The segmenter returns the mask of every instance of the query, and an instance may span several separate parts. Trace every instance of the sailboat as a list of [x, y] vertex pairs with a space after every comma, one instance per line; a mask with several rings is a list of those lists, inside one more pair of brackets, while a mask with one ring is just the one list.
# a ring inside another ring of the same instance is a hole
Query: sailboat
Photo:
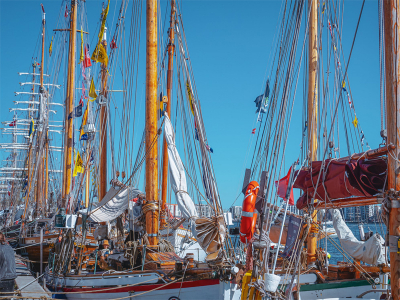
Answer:
[[[66, 97], [64, 162], [62, 206], [66, 212], [60, 210], [56, 217], [56, 225], [63, 228], [63, 239], [57, 250], [51, 254], [45, 276], [47, 285], [57, 296], [64, 296], [68, 299], [103, 299], [135, 297], [150, 299], [178, 299], [182, 298], [201, 299], [238, 299], [240, 294], [232, 280], [237, 268], [229, 250], [229, 238], [211, 160], [212, 149], [207, 141], [206, 133], [192, 72], [178, 4], [174, 0], [170, 2], [171, 13], [167, 45], [159, 44], [160, 39], [157, 34], [159, 26], [156, 0], [147, 0], [146, 5], [146, 66], [145, 127], [132, 173], [128, 177], [125, 171], [119, 172], [115, 166], [119, 164], [123, 171], [129, 168], [131, 153], [128, 128], [121, 132], [122, 140], [120, 162], [113, 162], [110, 185], [108, 185], [108, 156], [115, 160], [110, 124], [112, 115], [110, 111], [112, 63], [121, 44], [117, 42], [125, 17], [126, 7], [123, 1], [115, 32], [111, 33], [112, 39], [108, 45], [105, 25], [111, 1], [103, 8], [99, 37], [91, 60], [101, 63], [100, 79], [101, 89], [95, 90], [92, 73], [90, 87], [88, 104], [97, 114], [97, 127], [91, 112], [82, 120], [81, 134], [90, 133], [80, 153], [85, 149], [85, 155], [72, 155], [74, 142], [72, 118], [67, 118], [73, 112], [75, 84], [77, 15], [80, 8], [75, 1], [71, 1], [70, 8], [68, 88]], [[123, 94], [127, 97], [120, 122], [129, 126], [130, 91], [132, 78], [124, 79]], [[177, 56], [177, 106], [173, 108], [173, 58]], [[177, 128], [183, 132], [184, 157], [179, 151]], [[89, 236], [105, 249], [88, 249], [87, 244]], [[145, 164], [144, 191], [138, 189], [140, 172]], [[138, 31], [140, 24], [140, 12], [132, 15], [133, 28]], [[159, 58], [158, 53], [168, 53], [168, 69], [160, 69], [166, 56]], [[86, 205], [82, 208], [79, 196], [84, 184]], [[169, 200], [172, 193], [177, 202], [173, 215]], [[200, 215], [193, 201], [194, 197], [201, 199], [199, 206], [202, 210]], [[72, 176], [81, 183], [72, 187]], [[107, 248], [111, 243], [113, 248], [110, 254]], [[162, 160], [158, 152], [162, 144]], [[90, 176], [96, 177], [90, 186]], [[94, 231], [90, 230], [89, 225], [94, 223]], [[96, 191], [89, 197], [90, 189]], [[99, 201], [94, 203], [94, 193]]]
[[[257, 140], [251, 167], [246, 170], [243, 186], [244, 197], [240, 233], [242, 249], [247, 255], [241, 269], [242, 299], [399, 299], [398, 276], [398, 220], [397, 191], [398, 121], [398, 29], [399, 20], [398, 1], [379, 1], [380, 21], [380, 32], [382, 39], [384, 74], [386, 121], [387, 128], [381, 132], [383, 143], [376, 149], [366, 148], [366, 140], [353, 103], [348, 72], [353, 46], [346, 62], [343, 54], [341, 32], [338, 28], [339, 12], [335, 3], [329, 1], [319, 2], [311, 0], [283, 3], [284, 12], [279, 31], [274, 67], [264, 89], [264, 93], [256, 98], [257, 114]], [[382, 204], [382, 220], [388, 231], [361, 236], [361, 240], [357, 239], [344, 220], [340, 210], [349, 207], [362, 207]], [[304, 88], [303, 113], [299, 154], [289, 168], [284, 169], [289, 134], [302, 61], [306, 61]], [[345, 262], [329, 263], [328, 241], [343, 255]], [[326, 232], [328, 217], [331, 218], [338, 240], [331, 238]], [[340, 132], [346, 136], [348, 156], [339, 155], [343, 151], [338, 145], [343, 143]], [[354, 45], [364, 5], [363, 1], [353, 41]], [[293, 188], [302, 190], [295, 204]], [[301, 31], [302, 18], [305, 18], [305, 32]], [[325, 40], [329, 50], [324, 53]]]

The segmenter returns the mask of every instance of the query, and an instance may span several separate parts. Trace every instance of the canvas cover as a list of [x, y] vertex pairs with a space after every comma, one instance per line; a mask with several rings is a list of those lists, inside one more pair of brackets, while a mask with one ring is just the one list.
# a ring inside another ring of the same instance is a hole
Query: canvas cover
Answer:
[[313, 161], [310, 168], [304, 169], [296, 172], [297, 178], [294, 183], [294, 188], [302, 189], [304, 193], [297, 201], [296, 205], [298, 209], [304, 209], [315, 195], [315, 199], [326, 201], [354, 196], [364, 196], [369, 197], [378, 194], [383, 188], [386, 176], [387, 164], [384, 159], [379, 158], [368, 160], [339, 160], [329, 159], [324, 161], [324, 168], [320, 176], [320, 172], [322, 165], [322, 161]]
[[185, 171], [180, 157], [175, 144], [175, 135], [172, 124], [166, 113], [165, 115], [164, 136], [167, 143], [168, 151], [169, 165], [169, 169], [171, 180], [171, 185], [173, 190], [175, 194], [176, 200], [179, 208], [182, 213], [182, 216], [188, 220], [193, 218], [197, 218], [197, 212], [194, 204], [191, 198], [187, 192], [187, 185]]
[[112, 187], [110, 189], [98, 205], [97, 207], [88, 212], [88, 214], [93, 221], [98, 222], [105, 222], [110, 221], [115, 219], [119, 216], [127, 209], [129, 204], [129, 200], [136, 198], [140, 194], [144, 194], [139, 190], [134, 188], [128, 187], [122, 188], [120, 189]]
[[352, 257], [368, 264], [375, 265], [385, 264], [385, 251], [384, 247], [385, 241], [379, 234], [375, 234], [366, 241], [365, 242], [359, 241], [348, 227], [343, 219], [339, 210], [335, 208], [332, 212], [333, 227], [334, 227], [340, 241], [340, 243], [344, 251], [348, 253]]

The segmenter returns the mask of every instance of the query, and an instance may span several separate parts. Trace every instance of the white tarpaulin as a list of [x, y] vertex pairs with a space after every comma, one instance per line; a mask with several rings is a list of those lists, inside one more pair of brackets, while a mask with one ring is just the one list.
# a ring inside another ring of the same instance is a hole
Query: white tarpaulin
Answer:
[[385, 241], [379, 234], [375, 234], [365, 242], [357, 240], [357, 239], [352, 232], [348, 227], [342, 218], [339, 210], [335, 209], [332, 212], [333, 225], [340, 241], [341, 246], [348, 254], [354, 258], [369, 264], [374, 265], [379, 265], [385, 263], [385, 253], [384, 246]]
[[88, 212], [88, 214], [93, 221], [98, 222], [105, 222], [110, 221], [116, 218], [122, 214], [128, 207], [130, 200], [136, 197], [140, 194], [143, 194], [140, 190], [128, 187], [119, 189], [112, 187], [110, 189], [101, 201], [96, 208]]
[[164, 136], [168, 145], [169, 170], [171, 177], [171, 185], [175, 193], [177, 203], [179, 208], [182, 213], [183, 217], [189, 220], [190, 218], [198, 216], [195, 206], [192, 200], [187, 192], [187, 186], [185, 172], [182, 161], [176, 148], [175, 141], [175, 136], [172, 124], [168, 116], [165, 114]]

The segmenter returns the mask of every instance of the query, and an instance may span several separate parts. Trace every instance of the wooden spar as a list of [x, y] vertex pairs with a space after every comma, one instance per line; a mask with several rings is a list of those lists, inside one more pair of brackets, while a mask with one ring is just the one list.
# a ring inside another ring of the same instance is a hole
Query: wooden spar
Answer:
[[41, 4], [43, 12], [42, 25], [42, 49], [41, 58], [40, 75], [40, 86], [42, 92], [43, 90], [43, 81], [44, 63], [44, 55], [45, 37], [45, 15], [43, 7], [43, 5]]
[[76, 0], [71, 0], [71, 21], [70, 26], [69, 57], [67, 84], [66, 110], [65, 117], [65, 129], [64, 158], [63, 179], [62, 202], [62, 207], [66, 207], [70, 192], [71, 184], [72, 153], [73, 123], [73, 118], [68, 118], [73, 112], [74, 88], [75, 75], [76, 53], [76, 38], [77, 16], [77, 4]]
[[[308, 131], [309, 147], [308, 149], [310, 162], [317, 160], [317, 156], [318, 142], [317, 138], [318, 118], [318, 90], [317, 79], [318, 57], [318, 40], [317, 36], [318, 32], [318, 9], [317, 0], [309, 0], [310, 13], [309, 30], [309, 49], [308, 53], [309, 57], [308, 83]], [[317, 210], [312, 213], [313, 222], [311, 226], [310, 232], [307, 238], [307, 264], [313, 263], [317, 259], [316, 255], [317, 245], [317, 237], [314, 233], [318, 230], [315, 225], [317, 222]]]
[[46, 135], [45, 154], [45, 178], [44, 197], [44, 202], [46, 206], [46, 210], [48, 207], [48, 187], [49, 181], [48, 170], [49, 163], [48, 165], [49, 157], [49, 143], [48, 136], [48, 132], [46, 129]]
[[321, 209], [342, 208], [346, 207], [365, 206], [370, 205], [381, 204], [384, 197], [380, 196], [375, 196], [373, 197], [355, 197], [339, 199], [334, 200], [324, 203], [326, 202], [319, 202], [314, 204], [315, 209], [317, 210]]
[[[397, 161], [400, 153], [400, 99], [399, 95], [400, 91], [400, 52], [399, 25], [400, 17], [398, 11], [400, 9], [398, 0], [383, 1], [384, 27], [385, 55], [385, 68], [386, 112], [387, 143], [396, 147], [388, 157], [388, 167], [387, 190], [391, 190], [400, 191], [400, 174], [398, 171], [399, 165]], [[391, 284], [391, 298], [396, 300], [400, 299], [400, 254], [396, 251], [390, 250]], [[397, 199], [391, 199], [392, 203], [389, 215], [389, 244], [391, 239], [395, 240], [395, 246], [397, 247], [397, 241], [400, 236], [400, 210]]]
[[90, 180], [90, 169], [89, 165], [90, 155], [90, 151], [91, 151], [89, 142], [87, 141], [86, 147], [87, 151], [86, 167], [86, 171], [85, 188], [85, 207], [88, 208], [89, 206], [89, 198]]
[[[169, 55], [168, 60], [167, 83], [167, 97], [166, 112], [170, 118], [171, 115], [171, 102], [172, 98], [173, 62], [174, 51], [175, 47], [174, 43], [175, 13], [175, 0], [171, 0], [171, 14], [170, 21], [169, 38], [168, 53]], [[168, 157], [167, 144], [164, 138], [163, 149], [163, 153], [162, 186], [162, 193], [161, 216], [161, 227], [165, 226], [166, 222], [166, 204], [167, 192], [168, 170]]]
[[[101, 105], [100, 116], [100, 130], [99, 135], [100, 141], [99, 146], [100, 150], [100, 154], [99, 173], [100, 173], [99, 180], [99, 203], [103, 199], [107, 192], [107, 114], [108, 114], [107, 110], [107, 106], [105, 103]], [[107, 66], [103, 62], [101, 65], [102, 91], [103, 99], [107, 99], [107, 83], [108, 79], [107, 72]], [[107, 48], [107, 43], [105, 39], [105, 35], [104, 33], [102, 43], [106, 51]]]
[[150, 247], [156, 247], [158, 244], [158, 169], [157, 124], [157, 0], [147, 0], [146, 3], [146, 121], [145, 146], [148, 153], [146, 157], [146, 172], [145, 179], [146, 205], [143, 206], [143, 210], [147, 212], [145, 214], [146, 222], [146, 230], [148, 237]]

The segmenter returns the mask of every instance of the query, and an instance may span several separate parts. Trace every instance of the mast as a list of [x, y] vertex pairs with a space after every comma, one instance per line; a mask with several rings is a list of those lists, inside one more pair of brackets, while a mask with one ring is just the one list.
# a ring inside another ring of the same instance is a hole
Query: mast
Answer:
[[146, 230], [148, 237], [150, 247], [157, 247], [158, 243], [158, 170], [157, 131], [157, 0], [147, 0], [146, 3], [146, 109], [145, 146], [148, 152], [146, 157], [145, 178], [146, 185], [145, 189], [146, 195], [146, 205], [142, 206], [145, 213], [146, 223]]
[[[385, 59], [386, 114], [387, 140], [388, 145], [393, 144], [395, 148], [392, 153], [392, 155], [388, 155], [388, 166], [387, 191], [393, 190], [398, 193], [400, 190], [400, 175], [398, 171], [399, 164], [397, 161], [400, 151], [400, 137], [399, 133], [400, 125], [400, 99], [399, 95], [400, 91], [400, 76], [399, 71], [400, 63], [399, 16], [398, 12], [399, 6], [399, 1], [383, 1], [385, 48]], [[398, 247], [398, 241], [400, 237], [400, 207], [398, 197], [392, 194], [389, 198], [391, 205], [389, 216], [389, 231], [390, 257], [391, 281], [391, 289], [392, 299], [400, 299], [400, 255], [397, 251]]]
[[[317, 97], [318, 93], [317, 78], [318, 56], [318, 41], [317, 37], [318, 29], [318, 6], [316, 0], [309, 0], [310, 11], [311, 9], [309, 24], [309, 49], [308, 53], [309, 57], [308, 62], [309, 62], [308, 87], [308, 122], [309, 160], [311, 166], [311, 162], [317, 160], [317, 152], [318, 146], [317, 133], [318, 111], [318, 99]], [[313, 222], [307, 240], [307, 264], [313, 263], [316, 259], [317, 238], [315, 234], [318, 229], [316, 228], [317, 216], [317, 212], [315, 209], [312, 213]]]
[[[99, 181], [99, 202], [103, 199], [107, 192], [107, 112], [107, 107], [106, 103], [107, 95], [107, 82], [108, 78], [107, 73], [107, 67], [103, 62], [101, 65], [102, 91], [104, 101], [101, 103], [100, 118], [100, 153], [99, 174], [100, 172]], [[105, 29], [102, 42], [105, 50], [107, 49], [106, 34], [106, 29]]]
[[73, 118], [68, 118], [73, 112], [74, 88], [75, 74], [76, 52], [76, 38], [77, 16], [77, 4], [76, 0], [71, 0], [71, 17], [70, 30], [69, 53], [69, 60], [67, 82], [66, 112], [65, 117], [65, 132], [64, 155], [63, 180], [62, 201], [62, 207], [66, 207], [67, 202], [67, 198], [69, 197], [71, 185], [71, 172], [72, 158]]
[[[169, 35], [169, 39], [168, 52], [169, 56], [168, 60], [167, 83], [167, 97], [166, 112], [170, 118], [171, 112], [171, 98], [172, 90], [173, 60], [175, 45], [174, 47], [174, 43], [175, 11], [175, 0], [171, 0], [171, 13]], [[162, 189], [162, 202], [161, 209], [162, 213], [161, 222], [161, 228], [166, 224], [166, 204], [167, 192], [168, 170], [168, 150], [167, 143], [164, 137], [163, 150]]]

